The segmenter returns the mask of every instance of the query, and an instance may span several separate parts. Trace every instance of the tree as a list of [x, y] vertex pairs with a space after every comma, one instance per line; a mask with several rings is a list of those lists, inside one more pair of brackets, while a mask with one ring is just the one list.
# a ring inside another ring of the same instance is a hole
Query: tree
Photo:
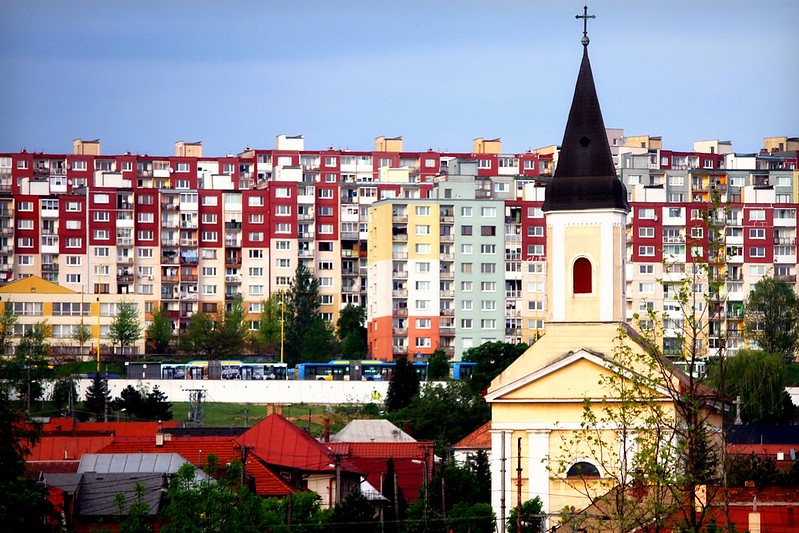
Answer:
[[495, 524], [496, 518], [490, 503], [477, 503], [473, 504], [461, 503], [457, 503], [449, 512], [447, 516], [447, 531], [454, 533], [493, 533], [495, 530]]
[[71, 375], [54, 381], [51, 399], [56, 409], [63, 410], [66, 406], [66, 410], [69, 416], [74, 416], [74, 405], [78, 398], [78, 393], [75, 381]]
[[228, 358], [239, 358], [244, 355], [244, 351], [247, 338], [249, 334], [247, 325], [245, 320], [246, 316], [244, 309], [242, 295], [237, 295], [235, 299], [230, 304], [230, 309], [220, 314], [216, 322], [213, 334], [215, 347], [215, 358], [221, 359]]
[[47, 500], [45, 487], [25, 478], [25, 459], [40, 437], [40, 426], [15, 407], [5, 394], [0, 394], [0, 495], [0, 531], [23, 531], [31, 533], [50, 531], [47, 518], [52, 518], [53, 511]]
[[73, 331], [72, 338], [75, 341], [79, 343], [80, 353], [81, 358], [85, 355], [84, 350], [85, 344], [91, 340], [91, 330], [84, 322], [82, 317], [81, 321]]
[[215, 325], [211, 317], [207, 313], [199, 312], [193, 315], [190, 320], [185, 332], [180, 339], [180, 348], [185, 353], [199, 356], [208, 359], [214, 359], [216, 344], [213, 334]]
[[409, 405], [419, 391], [419, 378], [412, 364], [408, 363], [407, 358], [400, 358], [395, 361], [394, 371], [390, 379], [385, 400], [385, 406], [388, 412], [393, 412]]
[[110, 405], [113, 410], [119, 412], [124, 412], [127, 418], [135, 420], [144, 420], [145, 400], [143, 394], [131, 385], [129, 385], [121, 391], [119, 396], [111, 401]]
[[351, 304], [347, 304], [340, 312], [336, 325], [336, 331], [338, 339], [341, 345], [341, 351], [345, 359], [359, 359], [366, 358], [368, 353], [367, 332], [365, 325], [366, 317], [365, 308]]
[[[742, 349], [727, 361], [727, 393], [732, 398], [740, 398], [742, 402], [741, 417], [745, 424], [773, 423], [789, 423], [793, 415], [792, 403], [785, 389], [785, 366], [782, 356], [778, 354], [770, 355], [761, 350]], [[713, 366], [709, 379], [714, 383], [718, 383], [718, 366]], [[736, 413], [730, 413], [733, 417]]]
[[171, 411], [172, 403], [168, 401], [166, 394], [161, 391], [157, 384], [147, 396], [145, 400], [147, 419], [157, 421], [165, 421], [172, 420], [173, 416]]
[[279, 354], [281, 349], [281, 344], [283, 332], [282, 329], [283, 311], [282, 293], [273, 293], [268, 300], [262, 301], [262, 310], [260, 315], [258, 327], [251, 336], [253, 348], [257, 353], [266, 354]]
[[285, 295], [286, 310], [285, 315], [285, 330], [286, 341], [284, 345], [286, 362], [291, 366], [306, 359], [307, 354], [317, 352], [314, 346], [305, 343], [305, 337], [312, 324], [322, 319], [319, 311], [320, 301], [318, 280], [313, 277], [304, 263], [299, 262], [288, 291]]
[[133, 501], [126, 507], [126, 496], [122, 493], [117, 494], [115, 501], [118, 509], [120, 533], [147, 533], [153, 530], [149, 515], [149, 505], [144, 501], [145, 487], [141, 483], [137, 482], [134, 487]]
[[443, 453], [447, 444], [457, 442], [486, 422], [490, 419], [490, 408], [479, 393], [475, 393], [466, 382], [454, 381], [445, 385], [428, 383], [421, 387], [420, 393], [414, 396], [409, 405], [404, 408], [389, 413], [388, 418], [399, 427], [406, 421], [411, 421], [414, 437], [420, 440], [432, 440], [436, 442], [437, 453]]
[[303, 345], [307, 347], [303, 351], [303, 360], [307, 362], [326, 362], [339, 356], [339, 348], [332, 330], [331, 324], [320, 318], [311, 324], [305, 334], [303, 340]]
[[11, 345], [11, 338], [13, 337], [18, 319], [14, 311], [14, 303], [10, 300], [2, 303], [3, 308], [0, 317], [0, 356], [8, 355]]
[[364, 495], [355, 487], [344, 499], [332, 509], [325, 526], [325, 531], [342, 533], [357, 532], [370, 533], [379, 529], [379, 524], [374, 515], [374, 508]]
[[123, 354], [126, 347], [132, 345], [141, 338], [142, 332], [142, 328], [136, 304], [126, 301], [122, 301], [117, 304], [117, 312], [112, 321], [109, 327], [109, 338], [114, 345], [119, 344]]
[[497, 341], [485, 343], [479, 346], [466, 350], [463, 355], [463, 360], [469, 362], [475, 362], [476, 366], [473, 374], [469, 382], [475, 391], [481, 392], [488, 388], [492, 380], [528, 349], [528, 345], [522, 343], [516, 344]]
[[438, 347], [428, 358], [428, 378], [430, 381], [445, 380], [449, 377], [449, 362], [448, 358], [443, 350]]
[[147, 352], [163, 355], [170, 353], [173, 339], [172, 325], [170, 320], [164, 314], [161, 308], [155, 308], [152, 312], [152, 321], [145, 331], [146, 341]]
[[98, 372], [92, 377], [92, 382], [87, 389], [83, 404], [84, 410], [98, 420], [107, 418], [107, 410], [111, 397], [108, 387], [107, 380]]
[[42, 397], [42, 380], [46, 378], [49, 372], [48, 365], [50, 353], [50, 347], [45, 340], [50, 337], [50, 326], [45, 322], [39, 322], [25, 332], [15, 351], [15, 355], [3, 363], [5, 368], [3, 373], [10, 386], [14, 388], [29, 412], [31, 403]]
[[744, 333], [747, 338], [754, 341], [768, 354], [780, 355], [786, 363], [794, 363], [799, 337], [799, 298], [791, 285], [784, 281], [771, 278], [764, 278], [756, 283], [745, 301], [744, 310]]
[[507, 522], [507, 529], [508, 533], [539, 533], [543, 532], [543, 503], [537, 495], [535, 498], [525, 501], [521, 507], [521, 528], [518, 528], [519, 521], [519, 511], [518, 507], [513, 507], [509, 514]]

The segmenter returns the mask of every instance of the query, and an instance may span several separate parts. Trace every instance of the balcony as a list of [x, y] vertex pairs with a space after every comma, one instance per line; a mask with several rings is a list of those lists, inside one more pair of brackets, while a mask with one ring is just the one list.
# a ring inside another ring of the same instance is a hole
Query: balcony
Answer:
[[225, 246], [228, 247], [235, 247], [233, 248], [241, 247], [241, 241], [240, 239], [236, 239], [226, 238], [225, 241]]
[[186, 220], [180, 222], [180, 228], [187, 229], [196, 229], [198, 228], [198, 224], [196, 220], [188, 221], [184, 221]]
[[393, 346], [392, 349], [392, 353], [396, 355], [405, 354], [409, 353], [408, 352], [408, 347], [406, 346]]
[[408, 331], [408, 327], [396, 327], [392, 329], [393, 336], [394, 335], [407, 335]]
[[162, 238], [161, 241], [161, 245], [164, 246], [173, 247], [177, 247], [179, 243], [178, 239], [170, 238]]
[[58, 263], [46, 263], [41, 265], [42, 272], [49, 273], [55, 273], [59, 272], [59, 267]]
[[392, 297], [397, 298], [407, 298], [408, 293], [407, 289], [396, 289], [392, 291]]
[[408, 235], [406, 234], [396, 234], [392, 236], [392, 240], [395, 242], [407, 242], [408, 240]]
[[117, 276], [117, 283], [131, 283], [133, 282], [134, 276], [130, 274], [120, 274], [118, 275]]
[[185, 247], [194, 247], [198, 246], [198, 239], [185, 238], [181, 238], [180, 241], [180, 246]]
[[241, 265], [242, 261], [241, 257], [233, 257], [227, 256], [225, 259], [225, 265], [228, 266], [232, 266]]
[[241, 294], [237, 292], [236, 293], [232, 293], [226, 292], [225, 295], [225, 300], [234, 300]]
[[225, 222], [225, 229], [228, 230], [241, 230], [242, 228], [242, 222]]
[[407, 308], [394, 308], [392, 311], [392, 316], [395, 317], [405, 317], [409, 314]]
[[314, 251], [309, 249], [301, 249], [299, 250], [298, 251], [298, 258], [313, 258], [314, 256]]
[[198, 280], [198, 276], [194, 274], [181, 274], [180, 277], [180, 281], [183, 282], [195, 282], [195, 284]]
[[407, 279], [408, 275], [407, 271], [393, 271], [391, 276], [395, 279]]
[[198, 260], [197, 256], [181, 256], [180, 259], [180, 263], [183, 264], [197, 264]]
[[797, 277], [796, 275], [774, 275], [774, 279], [779, 281], [783, 281], [789, 283], [796, 283]]
[[133, 238], [131, 237], [117, 237], [117, 245], [120, 246], [133, 246], [134, 242]]
[[445, 234], [447, 235], [440, 235], [439, 237], [439, 241], [442, 242], [454, 242], [454, 235], [450, 234]]
[[440, 217], [440, 222], [445, 223], [454, 223], [454, 216], [450, 215], [443, 215], [441, 216]]
[[161, 260], [161, 264], [177, 264], [179, 263], [178, 258], [177, 256], [171, 255], [164, 255]]
[[407, 223], [408, 219], [408, 215], [406, 214], [396, 214], [396, 213], [392, 215], [392, 222], [401, 223]]
[[445, 308], [440, 310], [440, 316], [454, 316], [454, 309], [450, 308]]
[[178, 276], [174, 275], [162, 275], [161, 280], [162, 283], [177, 283], [178, 281]]
[[394, 252], [393, 251], [392, 256], [393, 259], [406, 260], [408, 259], [408, 253], [406, 252]]
[[228, 283], [241, 283], [242, 281], [242, 276], [239, 274], [235, 274], [233, 275], [226, 275], [225, 278], [225, 282]]
[[342, 240], [359, 240], [359, 233], [357, 232], [342, 231], [340, 234]]
[[443, 298], [454, 298], [454, 291], [452, 290], [441, 290], [439, 295]]

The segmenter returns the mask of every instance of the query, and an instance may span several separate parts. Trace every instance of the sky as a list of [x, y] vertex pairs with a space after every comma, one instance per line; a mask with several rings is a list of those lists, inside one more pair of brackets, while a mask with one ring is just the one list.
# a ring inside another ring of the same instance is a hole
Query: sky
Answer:
[[[103, 154], [173, 155], [175, 140], [202, 141], [206, 157], [240, 153], [245, 147], [271, 149], [280, 134], [305, 136], [305, 149], [373, 150], [375, 136], [403, 137], [405, 151], [471, 152], [473, 138], [502, 138], [503, 153], [516, 153], [561, 142], [582, 52], [582, 1], [438, 0], [277, 0], [241, 1], [126, 0], [4, 0], [0, 38], [0, 152], [33, 151], [70, 154], [73, 138], [100, 139]], [[626, 135], [661, 135], [665, 149], [691, 151], [694, 140], [732, 140], [734, 152], [757, 152], [767, 136], [799, 136], [799, 0], [594, 0], [589, 7], [589, 53], [606, 127], [623, 128]]]

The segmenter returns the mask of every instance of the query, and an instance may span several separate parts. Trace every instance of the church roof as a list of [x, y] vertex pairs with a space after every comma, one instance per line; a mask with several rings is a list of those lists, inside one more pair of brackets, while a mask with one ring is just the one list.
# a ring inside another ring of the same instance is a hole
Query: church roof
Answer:
[[629, 212], [626, 190], [622, 182], [617, 178], [594, 83], [586, 43], [584, 47], [582, 60], [554, 177], [547, 185], [543, 211], [586, 209], [619, 209]]

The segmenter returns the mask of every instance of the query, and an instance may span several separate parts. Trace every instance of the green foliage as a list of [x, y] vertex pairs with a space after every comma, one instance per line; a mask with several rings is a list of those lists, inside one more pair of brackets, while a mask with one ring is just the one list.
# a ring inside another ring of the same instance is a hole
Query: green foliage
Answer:
[[763, 278], [755, 284], [745, 302], [744, 309], [744, 333], [745, 337], [756, 342], [766, 353], [781, 356], [786, 363], [794, 363], [799, 337], [799, 298], [791, 285], [784, 281], [771, 278]]
[[435, 440], [438, 452], [442, 454], [446, 445], [456, 443], [490, 419], [490, 408], [479, 393], [477, 393], [465, 382], [453, 381], [446, 385], [438, 384], [425, 384], [407, 407], [389, 413], [388, 418], [401, 428], [406, 420], [411, 422], [414, 436], [417, 440]]
[[457, 503], [449, 512], [447, 516], [447, 531], [454, 533], [493, 533], [495, 530], [495, 516], [489, 503], [477, 503], [475, 504]]
[[56, 409], [61, 410], [65, 408], [70, 409], [74, 406], [74, 404], [78, 399], [77, 385], [70, 375], [68, 377], [57, 379], [53, 384], [53, 390], [51, 396], [51, 401]]
[[171, 411], [172, 405], [167, 399], [166, 395], [156, 385], [151, 392], [145, 393], [136, 389], [131, 385], [129, 385], [121, 391], [120, 396], [114, 399], [110, 405], [113, 410], [118, 411], [124, 411], [127, 418], [140, 421], [164, 421], [171, 420], [173, 415]]
[[400, 358], [395, 361], [394, 371], [390, 379], [384, 403], [387, 411], [391, 413], [408, 406], [418, 394], [420, 385], [418, 376], [412, 364], [409, 363], [406, 358]]
[[459, 464], [452, 460], [435, 470], [429, 484], [429, 492], [428, 496], [429, 506], [441, 514], [449, 516], [451, 510], [457, 505], [461, 504], [469, 506], [482, 503], [490, 504], [490, 468], [486, 453], [482, 452], [478, 457], [471, 459], [464, 465]]
[[3, 308], [0, 317], [0, 355], [4, 355], [8, 353], [11, 345], [11, 339], [14, 334], [15, 325], [17, 324], [18, 320], [17, 316], [14, 313], [14, 306], [13, 301], [9, 300], [5, 302], [0, 302]]
[[428, 379], [431, 381], [437, 381], [446, 380], [449, 376], [449, 360], [448, 358], [442, 349], [438, 348], [428, 357]]
[[216, 343], [213, 334], [215, 327], [214, 321], [209, 314], [202, 312], [198, 312], [193, 315], [190, 320], [185, 332], [180, 338], [180, 349], [185, 353], [201, 355], [206, 359], [214, 359]]
[[245, 320], [246, 316], [241, 295], [237, 295], [233, 302], [230, 305], [230, 309], [220, 315], [216, 322], [212, 339], [213, 341], [215, 356], [216, 359], [239, 358], [244, 354], [246, 341], [248, 337], [248, 328]]
[[81, 355], [84, 355], [84, 348], [85, 344], [91, 340], [91, 329], [84, 322], [82, 317], [81, 321], [78, 325], [73, 331], [72, 340], [78, 342], [81, 350]]
[[758, 489], [773, 486], [786, 487], [799, 485], [799, 461], [795, 461], [791, 468], [787, 470], [778, 469], [774, 456], [758, 456], [753, 453], [748, 455], [729, 456], [727, 462], [727, 470], [728, 482], [730, 486], [739, 487], [745, 486], [747, 482], [753, 482]]
[[5, 380], [2, 386], [14, 389], [24, 405], [30, 407], [31, 403], [41, 398], [43, 389], [42, 382], [50, 373], [48, 365], [50, 350], [47, 340], [50, 335], [50, 326], [45, 322], [39, 322], [26, 331], [16, 348], [14, 356], [0, 361], [0, 369]]
[[795, 363], [785, 365], [785, 383], [786, 387], [794, 387], [799, 386], [799, 364]]
[[262, 310], [259, 319], [258, 329], [251, 334], [251, 341], [254, 349], [257, 353], [264, 354], [280, 354], [282, 336], [281, 325], [283, 310], [282, 305], [282, 299], [283, 293], [273, 293], [269, 299], [262, 301]]
[[317, 347], [306, 341], [306, 335], [314, 323], [322, 320], [319, 312], [320, 300], [318, 280], [313, 277], [304, 263], [299, 262], [288, 291], [285, 295], [285, 327], [284, 360], [291, 366], [303, 361], [312, 360], [320, 360], [321, 355]]
[[365, 325], [366, 319], [366, 312], [364, 308], [353, 304], [347, 304], [340, 312], [336, 325], [336, 333], [341, 346], [341, 352], [344, 359], [361, 359], [366, 358], [368, 353], [367, 332]]
[[84, 411], [88, 414], [93, 416], [98, 420], [102, 420], [105, 416], [107, 407], [109, 406], [111, 399], [111, 395], [108, 388], [107, 380], [103, 378], [99, 372], [94, 375], [91, 383], [87, 389], [83, 404]]
[[492, 380], [527, 350], [528, 345], [522, 343], [516, 344], [497, 341], [485, 343], [479, 346], [466, 350], [463, 355], [463, 361], [477, 363], [472, 377], [469, 382], [475, 391], [482, 392], [488, 388]]
[[46, 488], [25, 478], [25, 459], [40, 437], [40, 426], [26, 417], [24, 413], [14, 407], [5, 394], [0, 394], [0, 495], [0, 531], [24, 531], [30, 533], [50, 531], [45, 521], [45, 517], [52, 516], [52, 509], [46, 499]]
[[302, 340], [304, 348], [303, 351], [303, 360], [307, 362], [326, 362], [337, 357], [339, 353], [339, 348], [332, 330], [332, 325], [320, 318], [311, 323], [305, 333]]
[[374, 507], [358, 489], [353, 489], [342, 501], [333, 508], [327, 519], [325, 530], [332, 533], [370, 533], [379, 529], [379, 522], [376, 520]]
[[146, 346], [149, 353], [157, 354], [161, 355], [170, 353], [173, 340], [172, 324], [159, 307], [152, 310], [152, 321], [146, 330]]
[[132, 345], [142, 337], [142, 326], [139, 317], [137, 306], [130, 302], [122, 301], [117, 304], [117, 312], [109, 326], [109, 338], [113, 344], [119, 344], [121, 348]]
[[537, 515], [543, 515], [543, 504], [540, 498], [536, 496], [535, 498], [523, 502], [521, 508], [521, 529], [517, 528], [519, 513], [518, 507], [513, 507], [508, 515], [507, 524], [507, 533], [539, 533], [543, 532], [543, 517]]
[[120, 533], [146, 533], [152, 531], [153, 529], [148, 516], [149, 508], [148, 504], [144, 502], [145, 488], [141, 483], [136, 483], [134, 489], [133, 500], [128, 507], [125, 495], [121, 493], [116, 495], [115, 502], [118, 508], [119, 522], [119, 529]]
[[[742, 401], [741, 417], [744, 423], [751, 424], [789, 422], [794, 412], [785, 401], [785, 366], [782, 356], [777, 354], [770, 355], [761, 350], [740, 349], [735, 356], [726, 359], [726, 388], [728, 396], [732, 398], [740, 397]], [[710, 381], [718, 386], [720, 379], [718, 366], [713, 366], [708, 377]], [[729, 416], [735, 416], [736, 412], [731, 412]]]

